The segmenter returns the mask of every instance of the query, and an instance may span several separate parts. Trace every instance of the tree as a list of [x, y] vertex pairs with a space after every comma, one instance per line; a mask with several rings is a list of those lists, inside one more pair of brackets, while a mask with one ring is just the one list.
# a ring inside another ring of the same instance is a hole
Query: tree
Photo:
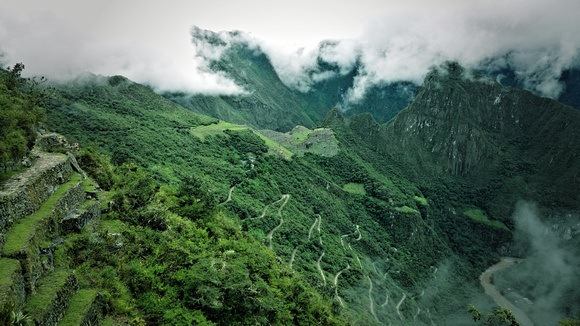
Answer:
[[504, 325], [507, 326], [518, 326], [520, 325], [513, 314], [509, 309], [503, 307], [499, 307], [495, 309], [490, 312], [485, 316], [480, 312], [477, 309], [472, 303], [468, 307], [468, 311], [472, 316], [475, 323], [483, 322], [483, 325], [490, 326]]

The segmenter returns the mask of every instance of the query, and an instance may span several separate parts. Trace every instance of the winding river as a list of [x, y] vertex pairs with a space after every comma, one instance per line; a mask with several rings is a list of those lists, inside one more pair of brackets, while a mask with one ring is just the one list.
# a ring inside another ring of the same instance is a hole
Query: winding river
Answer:
[[503, 257], [499, 262], [491, 266], [480, 275], [480, 284], [484, 287], [485, 293], [491, 297], [499, 306], [509, 309], [513, 314], [518, 322], [523, 326], [533, 326], [534, 324], [524, 312], [519, 309], [501, 294], [493, 284], [491, 281], [491, 277], [493, 273], [507, 268], [516, 263], [521, 263], [523, 259], [508, 257]]

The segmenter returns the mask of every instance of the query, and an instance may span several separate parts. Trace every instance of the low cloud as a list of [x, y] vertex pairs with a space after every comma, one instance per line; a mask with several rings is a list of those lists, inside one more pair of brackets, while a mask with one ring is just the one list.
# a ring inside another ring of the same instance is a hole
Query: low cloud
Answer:
[[576, 303], [580, 301], [580, 291], [577, 286], [580, 282], [580, 255], [580, 222], [577, 215], [569, 214], [563, 214], [547, 222], [540, 214], [538, 209], [533, 203], [522, 202], [517, 205], [514, 215], [516, 247], [523, 255], [526, 260], [494, 275], [494, 282], [505, 292], [505, 296], [513, 302], [518, 301], [520, 306], [535, 323], [543, 325], [557, 324], [559, 320], [565, 317], [579, 316], [580, 310]]
[[420, 84], [431, 67], [449, 60], [457, 61], [466, 67], [475, 68], [513, 69], [521, 83], [528, 89], [539, 95], [557, 98], [563, 90], [563, 85], [559, 80], [563, 70], [580, 67], [580, 33], [574, 32], [580, 29], [580, 21], [576, 16], [580, 9], [580, 2], [573, 0], [566, 0], [555, 3], [547, 1], [530, 1], [517, 0], [508, 2], [502, 1], [470, 2], [458, 3], [453, 9], [423, 11], [417, 8], [410, 10], [394, 10], [369, 23], [363, 33], [358, 38], [321, 43], [318, 47], [289, 51], [265, 42], [258, 42], [262, 50], [269, 56], [281, 79], [288, 85], [304, 92], [317, 82], [332, 77], [332, 73], [320, 71], [319, 60], [338, 67], [341, 74], [357, 69], [354, 86], [348, 91], [347, 99], [352, 102], [360, 101], [372, 86], [402, 81], [409, 81]]
[[51, 13], [33, 13], [26, 15], [10, 15], [10, 11], [0, 10], [0, 61], [4, 66], [22, 62], [26, 65], [25, 76], [42, 75], [56, 81], [70, 80], [85, 71], [106, 75], [123, 75], [135, 81], [147, 84], [159, 91], [183, 91], [192, 93], [237, 95], [246, 92], [223, 72], [215, 72], [210, 69], [208, 60], [220, 54], [202, 44], [193, 45], [184, 38], [183, 46], [179, 50], [157, 47], [144, 41], [112, 42], [100, 39], [81, 29], [77, 30], [71, 21]]
[[[527, 1], [523, 0], [505, 1], [492, 0], [488, 1], [454, 1], [438, 8], [430, 2], [412, 1], [405, 5], [386, 7], [389, 11], [370, 18], [358, 37], [325, 41], [315, 46], [296, 47], [284, 45], [284, 41], [274, 40], [239, 32], [215, 33], [195, 28], [190, 36], [185, 29], [182, 43], [153, 44], [145, 34], [138, 40], [127, 36], [116, 42], [106, 39], [114, 30], [96, 37], [82, 28], [76, 28], [68, 19], [51, 14], [33, 13], [18, 15], [0, 7], [0, 59], [4, 65], [25, 62], [27, 74], [46, 75], [53, 79], [68, 79], [83, 71], [107, 75], [122, 74], [136, 81], [148, 84], [161, 91], [170, 90], [210, 94], [244, 94], [243, 85], [238, 85], [223, 72], [217, 72], [210, 69], [211, 60], [218, 60], [231, 43], [246, 42], [251, 48], [260, 49], [268, 56], [282, 81], [291, 87], [306, 93], [315, 84], [333, 77], [355, 72], [354, 86], [345, 93], [347, 102], [358, 102], [376, 85], [405, 81], [421, 84], [429, 69], [448, 60], [457, 61], [468, 68], [512, 69], [523, 86], [539, 95], [557, 98], [565, 86], [559, 81], [563, 71], [580, 67], [580, 22], [577, 18], [580, 7], [578, 0], [561, 0], [556, 3], [546, 0]], [[209, 43], [204, 40], [212, 33], [224, 42]]]

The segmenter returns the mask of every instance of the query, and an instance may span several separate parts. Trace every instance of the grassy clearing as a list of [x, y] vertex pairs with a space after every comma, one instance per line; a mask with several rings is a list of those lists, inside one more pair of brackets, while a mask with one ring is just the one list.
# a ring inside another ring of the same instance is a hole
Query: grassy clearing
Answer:
[[423, 197], [419, 196], [413, 196], [414, 200], [416, 201], [418, 205], [425, 207], [428, 207], [429, 205], [427, 199]]
[[206, 136], [217, 135], [225, 135], [224, 131], [228, 130], [239, 131], [249, 129], [247, 126], [234, 124], [223, 121], [220, 120], [218, 123], [206, 125], [198, 126], [190, 129], [190, 133], [199, 139], [204, 140]]
[[57, 201], [62, 197], [65, 192], [76, 184], [81, 180], [81, 176], [78, 174], [73, 174], [69, 181], [59, 187], [41, 206], [36, 212], [21, 220], [10, 228], [6, 234], [6, 241], [3, 250], [3, 254], [9, 256], [14, 254], [26, 248], [34, 235], [35, 235], [37, 224], [45, 218], [51, 215], [51, 213]]
[[0, 258], [0, 293], [8, 293], [8, 289], [12, 283], [12, 276], [15, 273], [20, 271], [20, 263], [18, 260], [5, 258]]
[[83, 289], [76, 292], [74, 296], [72, 297], [70, 306], [67, 309], [63, 318], [58, 325], [65, 326], [71, 325], [72, 326], [81, 325], [81, 324], [87, 313], [93, 304], [98, 294], [96, 290], [87, 289]]
[[237, 131], [250, 130], [264, 141], [266, 145], [269, 149], [269, 153], [279, 155], [286, 159], [290, 159], [294, 154], [289, 150], [277, 142], [269, 138], [263, 134], [243, 125], [239, 125], [230, 123], [224, 121], [220, 121], [214, 124], [206, 125], [195, 127], [190, 130], [190, 133], [201, 140], [205, 140], [205, 137], [215, 135], [227, 135], [223, 132], [227, 130]]
[[119, 220], [101, 220], [100, 224], [103, 230], [105, 230], [109, 233], [121, 233], [126, 230], [127, 230], [127, 227], [125, 223]]
[[71, 274], [71, 272], [67, 270], [57, 270], [42, 280], [42, 283], [38, 286], [37, 291], [26, 304], [26, 311], [37, 320], [41, 318], [46, 310], [57, 296], [58, 291], [64, 287]]
[[362, 195], [366, 195], [366, 191], [363, 184], [357, 183], [348, 183], [343, 186], [343, 190], [350, 193]]
[[503, 229], [509, 231], [508, 227], [502, 222], [498, 220], [490, 220], [486, 213], [480, 209], [476, 208], [471, 208], [464, 211], [463, 214], [468, 217], [475, 221], [491, 226], [496, 228]]
[[418, 211], [415, 209], [405, 205], [406, 206], [397, 207], [393, 208], [397, 211], [402, 213], [411, 214], [420, 214], [419, 211]]
[[265, 141], [265, 143], [269, 150], [268, 152], [271, 154], [276, 154], [280, 156], [285, 159], [289, 159], [295, 154], [280, 144], [280, 143], [276, 142], [262, 134], [262, 133], [254, 131], [255, 134]]

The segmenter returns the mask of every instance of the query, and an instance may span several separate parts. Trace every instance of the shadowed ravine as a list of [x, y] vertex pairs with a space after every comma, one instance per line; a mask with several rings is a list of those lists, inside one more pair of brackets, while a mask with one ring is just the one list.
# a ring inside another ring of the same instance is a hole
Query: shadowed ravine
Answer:
[[508, 257], [503, 257], [500, 262], [493, 265], [481, 274], [480, 279], [480, 284], [485, 288], [485, 293], [491, 297], [499, 306], [504, 307], [511, 310], [518, 322], [523, 326], [533, 326], [534, 324], [524, 312], [519, 309], [503, 296], [501, 294], [491, 282], [491, 277], [493, 273], [507, 268], [511, 266], [515, 263], [519, 263], [523, 261], [523, 259]]

